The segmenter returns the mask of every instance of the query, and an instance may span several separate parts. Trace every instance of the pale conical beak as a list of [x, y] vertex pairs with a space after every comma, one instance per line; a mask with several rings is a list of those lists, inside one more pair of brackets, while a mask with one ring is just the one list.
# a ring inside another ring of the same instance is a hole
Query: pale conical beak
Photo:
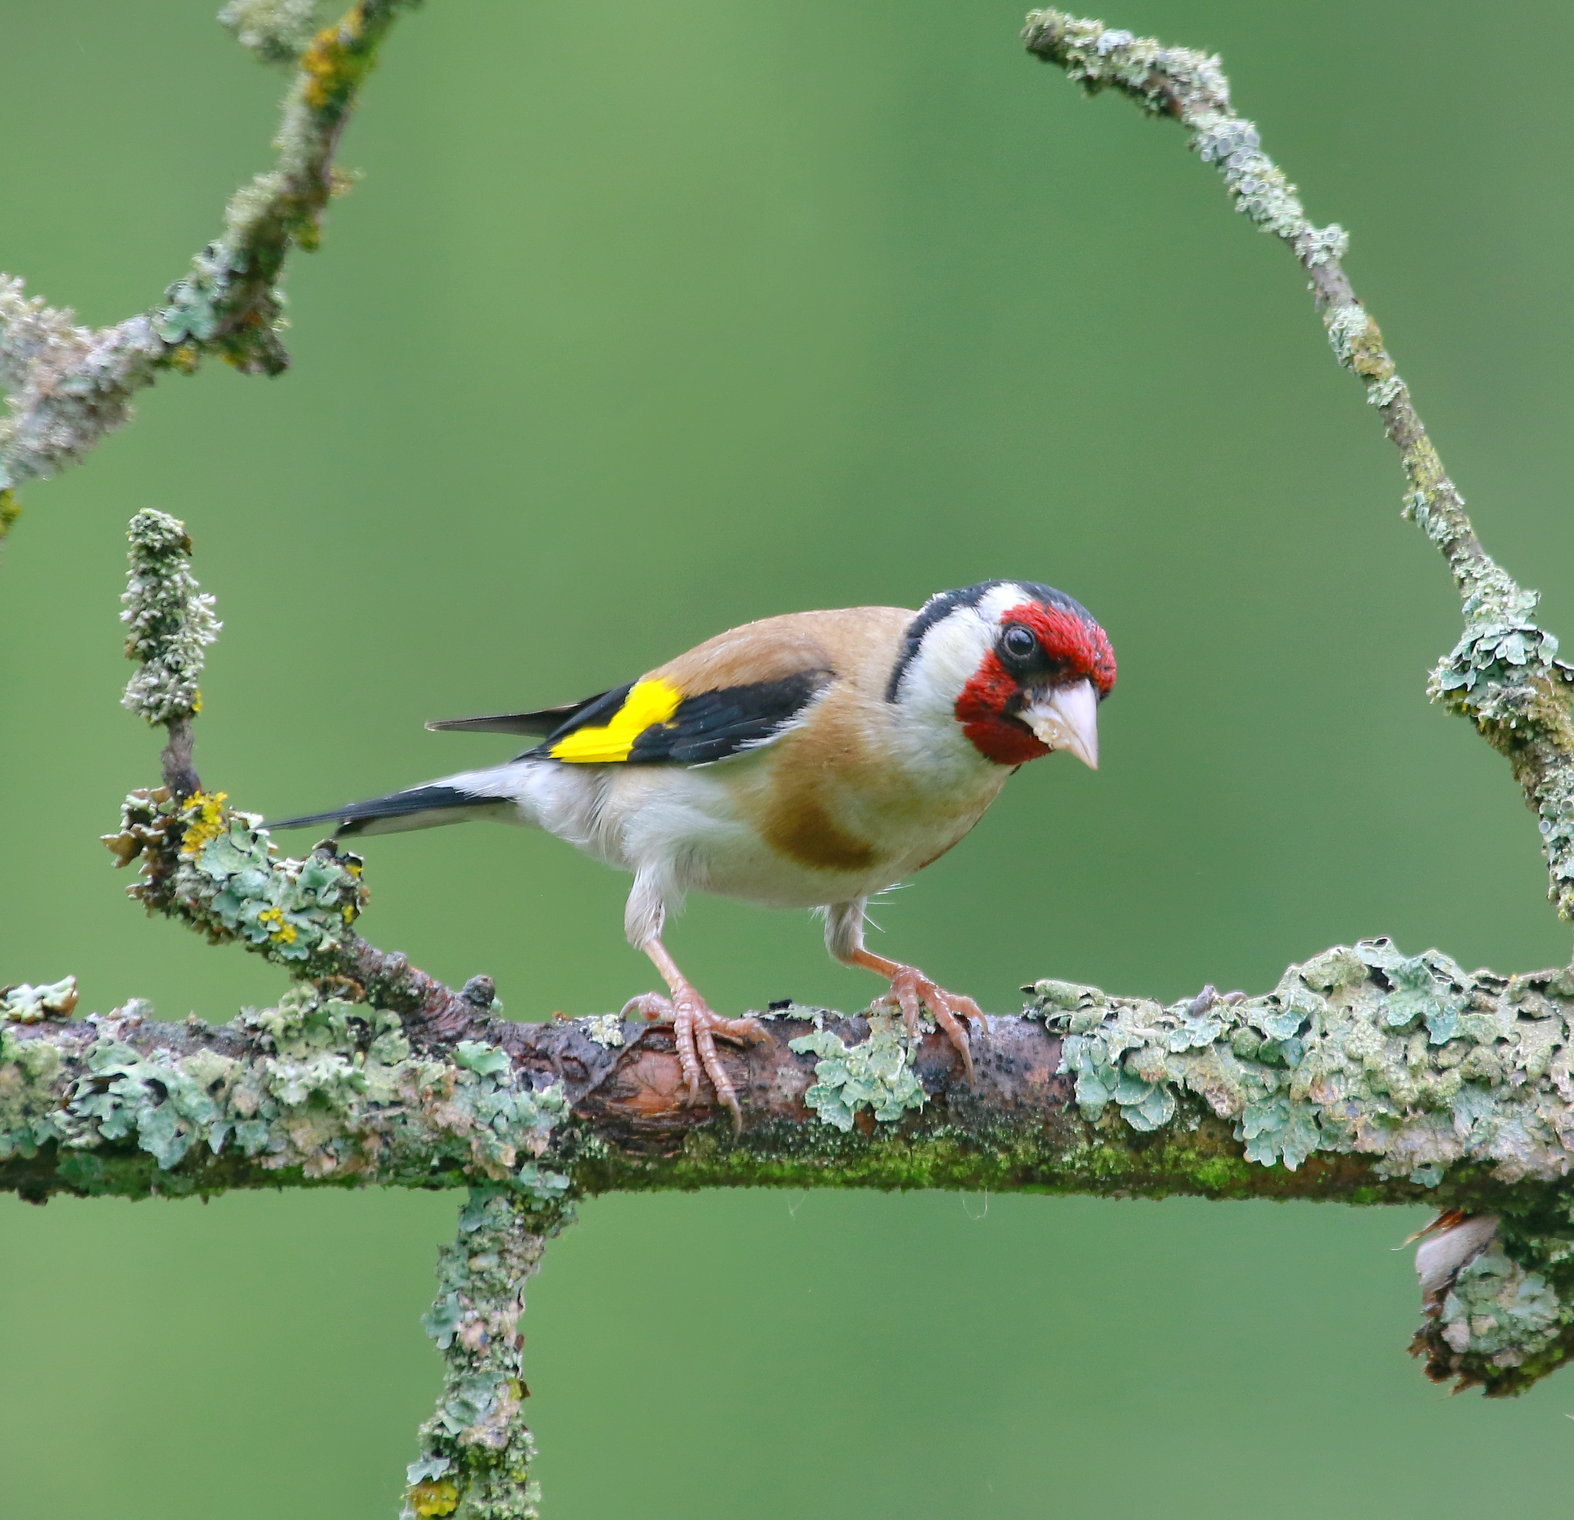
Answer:
[[1084, 679], [1073, 684], [1057, 687], [1034, 695], [1018, 715], [1040, 741], [1052, 750], [1062, 750], [1073, 754], [1092, 769], [1098, 769], [1097, 696], [1091, 681]]

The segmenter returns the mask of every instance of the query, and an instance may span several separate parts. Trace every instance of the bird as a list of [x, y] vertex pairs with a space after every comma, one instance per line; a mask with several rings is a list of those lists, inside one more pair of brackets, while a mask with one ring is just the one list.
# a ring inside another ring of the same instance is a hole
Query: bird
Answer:
[[702, 1105], [706, 1081], [740, 1128], [742, 1110], [716, 1044], [770, 1040], [759, 1018], [718, 1016], [678, 967], [664, 944], [664, 927], [691, 891], [822, 913], [830, 956], [888, 981], [878, 1002], [896, 1009], [916, 1037], [925, 1006], [972, 1074], [967, 1020], [984, 1020], [974, 999], [944, 990], [915, 966], [874, 953], [863, 943], [867, 902], [943, 856], [968, 833], [1021, 764], [1061, 751], [1098, 766], [1097, 713], [1117, 679], [1114, 652], [1102, 627], [1079, 602], [1042, 582], [993, 580], [932, 595], [918, 610], [871, 606], [772, 615], [721, 633], [627, 683], [561, 707], [427, 722], [430, 730], [527, 735], [539, 742], [502, 764], [459, 772], [380, 797], [270, 823], [271, 830], [334, 824], [338, 836], [376, 835], [480, 818], [537, 827], [634, 876], [625, 911], [626, 938], [649, 957], [667, 990], [630, 998], [622, 1013], [670, 1024], [680, 1065], [679, 1101]]

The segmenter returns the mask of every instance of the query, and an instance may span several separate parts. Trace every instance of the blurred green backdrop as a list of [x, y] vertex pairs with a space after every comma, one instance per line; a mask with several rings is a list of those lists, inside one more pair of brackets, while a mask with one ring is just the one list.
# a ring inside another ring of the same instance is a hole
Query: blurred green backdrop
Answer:
[[[3, 981], [78, 974], [89, 1008], [148, 995], [166, 1016], [216, 1016], [279, 991], [269, 969], [139, 915], [96, 841], [125, 790], [156, 776], [155, 741], [117, 707], [124, 520], [151, 504], [186, 517], [227, 627], [212, 664], [197, 756], [209, 784], [266, 813], [324, 806], [502, 755], [507, 740], [426, 734], [425, 717], [569, 699], [618, 681], [730, 623], [790, 608], [895, 601], [998, 574], [1047, 579], [1085, 600], [1110, 629], [1123, 665], [1096, 777], [1066, 763], [1026, 771], [963, 849], [881, 908], [882, 943], [1001, 1011], [1035, 973], [1177, 998], [1206, 982], [1263, 989], [1290, 959], [1372, 932], [1512, 970], [1563, 960], [1530, 826], [1500, 761], [1420, 693], [1458, 618], [1441, 562], [1397, 513], [1401, 479], [1356, 386], [1333, 365], [1287, 254], [1237, 219], [1175, 131], [1110, 98], [1090, 104], [1016, 46], [1017, 6], [986, 0], [809, 0], [768, 8], [718, 0], [623, 8], [440, 1], [400, 23], [345, 146], [365, 181], [333, 211], [324, 250], [291, 270], [294, 371], [272, 383], [213, 369], [150, 393], [135, 424], [28, 504], [2, 568]], [[548, 1257], [527, 1317], [541, 1473], [554, 1520], [729, 1516], [1473, 1516], [1495, 1505], [1511, 1471], [1516, 1511], [1566, 1508], [1574, 1386], [1567, 1373], [1515, 1404], [1446, 1399], [1403, 1354], [1416, 1303], [1404, 1238], [1420, 1211], [761, 1192], [596, 1200]], [[387, 1518], [438, 1368], [418, 1325], [452, 1196], [231, 1196], [212, 1204], [0, 1203], [0, 1453], [6, 1513], [158, 1520]], [[1568, 8], [1542, 0], [1476, 5], [1137, 0], [1107, 20], [1224, 52], [1238, 96], [1322, 217], [1354, 230], [1352, 265], [1494, 550], [1546, 593], [1549, 626], [1574, 631], [1573, 528], [1558, 445], [1570, 404]], [[146, 306], [212, 232], [227, 192], [260, 164], [282, 82], [234, 45], [202, 3], [2, 3], [4, 264], [98, 323]], [[476, 827], [371, 842], [369, 936], [451, 980], [490, 971], [516, 1017], [611, 1009], [651, 978], [619, 933], [623, 881], [547, 838]], [[801, 917], [697, 901], [671, 943], [720, 1009], [787, 995], [853, 1007], [875, 986], [829, 963]]]

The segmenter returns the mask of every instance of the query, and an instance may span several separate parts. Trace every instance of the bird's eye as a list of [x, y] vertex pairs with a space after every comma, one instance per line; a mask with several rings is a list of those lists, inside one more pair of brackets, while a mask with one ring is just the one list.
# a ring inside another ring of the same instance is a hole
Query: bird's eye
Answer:
[[1005, 630], [1001, 639], [1001, 651], [1011, 660], [1021, 662], [1032, 658], [1039, 653], [1039, 644], [1035, 635], [1026, 627], [1019, 625], [1012, 625]]

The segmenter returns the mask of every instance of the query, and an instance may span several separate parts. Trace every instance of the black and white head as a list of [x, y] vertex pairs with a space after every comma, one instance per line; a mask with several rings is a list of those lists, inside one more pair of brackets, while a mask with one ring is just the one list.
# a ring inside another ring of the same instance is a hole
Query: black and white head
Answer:
[[1013, 767], [1055, 751], [1066, 750], [1096, 769], [1098, 761], [1097, 707], [1115, 684], [1117, 663], [1105, 631], [1076, 600], [1040, 583], [998, 580], [932, 596], [908, 628], [887, 689], [887, 698], [926, 718], [954, 721], [976, 752], [992, 763]]

